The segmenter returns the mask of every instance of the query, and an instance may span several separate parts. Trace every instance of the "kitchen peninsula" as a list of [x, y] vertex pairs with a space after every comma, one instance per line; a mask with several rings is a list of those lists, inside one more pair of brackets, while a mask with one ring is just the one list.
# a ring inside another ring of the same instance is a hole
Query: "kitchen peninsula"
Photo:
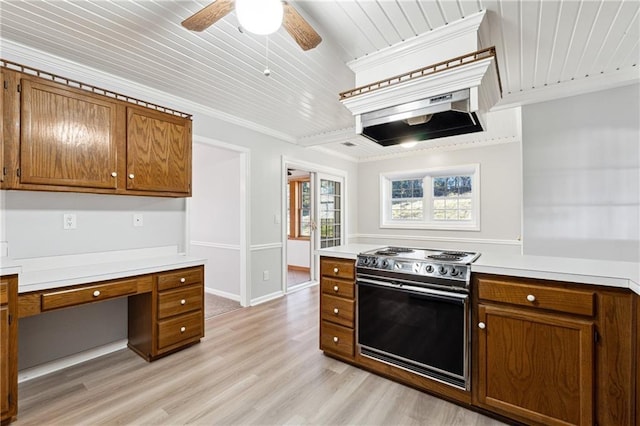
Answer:
[[[469, 391], [447, 390], [441, 382], [367, 357], [361, 353], [355, 338], [350, 344], [354, 349], [350, 357], [326, 344], [330, 339], [325, 336], [321, 342], [321, 349], [328, 355], [458, 403], [528, 424], [637, 424], [635, 408], [638, 404], [637, 388], [640, 383], [636, 359], [640, 349], [637, 337], [640, 314], [640, 267], [637, 263], [519, 255], [482, 254], [471, 265], [471, 386]], [[319, 250], [321, 261], [354, 262], [358, 254], [373, 247], [355, 244]], [[358, 274], [354, 273], [354, 285], [358, 288]], [[358, 293], [354, 289], [354, 303]], [[356, 329], [359, 320], [354, 319]]]

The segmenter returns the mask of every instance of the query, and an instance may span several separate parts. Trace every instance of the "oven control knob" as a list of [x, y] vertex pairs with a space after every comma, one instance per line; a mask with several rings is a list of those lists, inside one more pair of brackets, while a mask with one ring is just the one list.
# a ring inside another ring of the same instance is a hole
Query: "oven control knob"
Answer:
[[394, 265], [395, 270], [396, 269], [401, 269], [402, 267], [402, 265], [397, 263]]
[[389, 265], [389, 261], [386, 259], [382, 261], [382, 266], [383, 268], [387, 268]]
[[418, 263], [414, 263], [412, 269], [414, 274], [418, 274], [420, 271], [420, 264]]
[[446, 275], [447, 271], [446, 267], [444, 266], [439, 266], [438, 270], [439, 274], [444, 275]]
[[432, 273], [434, 271], [434, 267], [431, 265], [427, 265], [425, 269], [427, 273]]
[[459, 275], [460, 272], [455, 268], [452, 267], [451, 272], [450, 270], [450, 274], [451, 276], [455, 276]]

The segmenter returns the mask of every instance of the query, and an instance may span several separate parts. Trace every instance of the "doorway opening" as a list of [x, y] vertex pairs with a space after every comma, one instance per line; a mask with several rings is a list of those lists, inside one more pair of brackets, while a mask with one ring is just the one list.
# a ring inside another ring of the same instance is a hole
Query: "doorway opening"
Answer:
[[286, 193], [287, 219], [287, 256], [286, 261], [287, 269], [286, 290], [291, 291], [306, 286], [312, 282], [311, 268], [312, 258], [312, 232], [313, 228], [312, 213], [313, 198], [312, 189], [312, 175], [310, 171], [293, 168], [287, 168], [287, 189]]

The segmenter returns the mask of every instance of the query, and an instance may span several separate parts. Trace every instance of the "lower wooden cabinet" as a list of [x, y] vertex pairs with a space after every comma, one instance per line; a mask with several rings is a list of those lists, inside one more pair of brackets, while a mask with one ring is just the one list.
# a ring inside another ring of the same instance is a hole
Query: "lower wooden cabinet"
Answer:
[[558, 282], [483, 274], [474, 274], [472, 285], [475, 303], [473, 337], [473, 370], [472, 389], [474, 405], [526, 424], [537, 425], [636, 425], [636, 385], [634, 376], [636, 357], [633, 339], [637, 332], [634, 323], [635, 295], [626, 290]]
[[0, 277], [0, 405], [1, 409], [0, 420], [3, 422], [8, 421], [16, 415], [17, 411], [17, 299], [17, 275]]
[[355, 260], [321, 257], [321, 271], [320, 324], [320, 349], [335, 356], [353, 361], [355, 354]]
[[128, 329], [129, 347], [144, 358], [150, 361], [181, 349], [192, 344], [199, 342], [204, 335], [204, 266], [200, 266], [155, 274], [152, 292], [129, 297], [129, 325]]

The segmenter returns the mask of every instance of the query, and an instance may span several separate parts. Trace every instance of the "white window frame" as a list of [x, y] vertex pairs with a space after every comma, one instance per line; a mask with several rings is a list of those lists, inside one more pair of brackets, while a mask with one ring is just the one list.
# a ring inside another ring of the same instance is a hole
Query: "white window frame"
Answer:
[[[471, 231], [480, 231], [480, 164], [459, 165], [455, 166], [396, 172], [380, 173], [380, 228], [411, 229], [458, 230]], [[433, 178], [445, 176], [455, 176], [458, 175], [472, 175], [472, 208], [471, 213], [472, 219], [468, 221], [444, 221], [432, 219], [433, 209]], [[423, 199], [424, 211], [423, 220], [391, 220], [391, 198], [392, 180], [398, 179], [423, 179]]]

